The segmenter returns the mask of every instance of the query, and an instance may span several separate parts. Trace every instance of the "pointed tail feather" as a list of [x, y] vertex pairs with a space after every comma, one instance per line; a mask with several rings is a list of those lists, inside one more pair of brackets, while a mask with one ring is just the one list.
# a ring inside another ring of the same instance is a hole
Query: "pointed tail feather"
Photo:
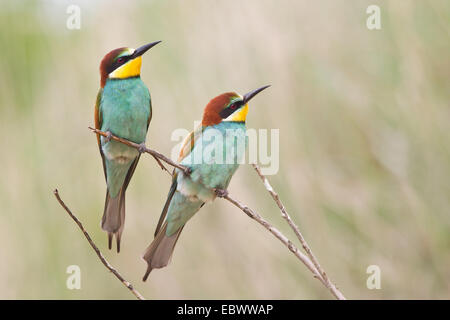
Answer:
[[[120, 253], [121, 236], [124, 228], [125, 216], [125, 193], [140, 158], [139, 154], [132, 163], [128, 169], [125, 179], [121, 188], [118, 195], [114, 198], [110, 197], [109, 190], [107, 190], [105, 202], [104, 213], [102, 219], [101, 225], [102, 229], [108, 233], [108, 245], [111, 250], [113, 238], [115, 235], [116, 239], [117, 252]], [[105, 162], [102, 163], [106, 169]], [[105, 172], [105, 176], [107, 176], [106, 171]], [[108, 178], [105, 179], [108, 181]]]
[[171, 258], [177, 241], [183, 228], [182, 226], [177, 232], [170, 236], [166, 236], [167, 223], [166, 221], [152, 242], [146, 250], [142, 258], [147, 262], [148, 267], [146, 272], [143, 278], [143, 281], [146, 281], [151, 271], [155, 268], [161, 268], [165, 267], [169, 263]]
[[121, 235], [123, 231], [125, 218], [125, 194], [121, 191], [118, 196], [114, 198], [110, 197], [108, 191], [106, 196], [104, 212], [101, 225], [102, 229], [108, 233], [108, 246], [110, 250], [112, 247], [112, 241], [114, 234], [116, 237], [117, 252], [120, 253], [120, 245]]

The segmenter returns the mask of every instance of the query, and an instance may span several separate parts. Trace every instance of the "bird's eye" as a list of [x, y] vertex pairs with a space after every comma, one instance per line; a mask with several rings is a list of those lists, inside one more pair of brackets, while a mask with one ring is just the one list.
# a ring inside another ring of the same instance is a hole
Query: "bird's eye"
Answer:
[[232, 104], [230, 107], [230, 109], [235, 110], [237, 108], [237, 104]]
[[122, 57], [121, 57], [117, 59], [117, 63], [122, 63], [126, 60]]

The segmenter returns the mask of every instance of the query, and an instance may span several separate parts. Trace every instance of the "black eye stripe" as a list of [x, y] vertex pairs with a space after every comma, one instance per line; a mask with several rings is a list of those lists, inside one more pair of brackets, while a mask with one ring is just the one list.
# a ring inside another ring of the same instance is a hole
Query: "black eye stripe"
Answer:
[[128, 61], [130, 57], [128, 56], [121, 56], [123, 57], [119, 57], [116, 61], [115, 63], [119, 65], [123, 64]]
[[[108, 73], [110, 73], [116, 69], [130, 60], [130, 56], [124, 56], [117, 58], [111, 65], [109, 69], [108, 68]], [[122, 59], [122, 61], [118, 61], [121, 59]]]
[[219, 115], [224, 119], [231, 115], [233, 113], [241, 107], [242, 107], [243, 103], [243, 101], [239, 101], [235, 102], [226, 108], [219, 112]]

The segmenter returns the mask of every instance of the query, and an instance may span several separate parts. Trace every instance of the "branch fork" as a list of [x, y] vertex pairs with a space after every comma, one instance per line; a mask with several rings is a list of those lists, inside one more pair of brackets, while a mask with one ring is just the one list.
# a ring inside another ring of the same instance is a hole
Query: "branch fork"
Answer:
[[[296, 236], [305, 252], [301, 252], [289, 239], [260, 215], [246, 205], [231, 197], [227, 190], [213, 189], [217, 196], [228, 201], [243, 211], [248, 216], [260, 224], [266, 229], [288, 248], [311, 272], [314, 278], [318, 279], [332, 294], [338, 301], [347, 299], [329, 278], [319, 263], [308, 244], [301, 233], [297, 225], [294, 223], [280, 199], [268, 180], [262, 173], [260, 167], [256, 164], [251, 164], [262, 181], [265, 187], [279, 208], [282, 216], [291, 228]], [[189, 168], [174, 162], [170, 159], [162, 154], [146, 147], [145, 144], [137, 144], [128, 140], [118, 137], [109, 132], [104, 132], [95, 128], [89, 127], [90, 130], [97, 134], [124, 144], [137, 149], [141, 153], [147, 153], [153, 156], [161, 168], [171, 174], [169, 170], [162, 164], [161, 160], [170, 165], [181, 170], [188, 175], [191, 173]], [[81, 223], [73, 214], [61, 199], [57, 189], [54, 194], [59, 203], [76, 223], [81, 230], [103, 264], [111, 272], [135, 295], [137, 299], [144, 300], [144, 297], [109, 264], [91, 238]]]

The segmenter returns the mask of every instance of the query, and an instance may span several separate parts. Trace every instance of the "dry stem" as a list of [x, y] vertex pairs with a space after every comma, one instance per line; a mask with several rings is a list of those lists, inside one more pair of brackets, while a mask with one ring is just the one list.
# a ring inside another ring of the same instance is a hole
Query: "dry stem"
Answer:
[[146, 300], [132, 285], [132, 284], [122, 277], [118, 271], [108, 262], [96, 245], [88, 233], [83, 226], [81, 222], [71, 211], [66, 205], [60, 197], [57, 189], [55, 189], [54, 194], [56, 198], [60, 204], [75, 222], [83, 233], [89, 243], [101, 261], [103, 265], [119, 279], [123, 284], [125, 286], [131, 291], [133, 295], [135, 295], [137, 299], [142, 300]]
[[323, 282], [329, 289], [337, 299], [341, 300], [345, 300], [345, 298], [342, 294], [331, 281], [319, 263], [300, 231], [298, 227], [292, 220], [285, 207], [281, 201], [278, 194], [275, 191], [271, 185], [268, 180], [262, 173], [259, 166], [256, 164], [251, 164], [261, 179], [265, 187], [274, 200], [281, 212], [282, 217], [286, 220], [289, 225], [296, 235], [302, 246], [305, 251], [324, 281]]
[[[303, 254], [292, 242], [277, 229], [268, 222], [261, 216], [247, 206], [232, 198], [228, 194], [221, 197], [227, 200], [240, 209], [248, 216], [256, 221], [263, 226], [270, 232], [292, 252], [313, 274], [324, 286], [328, 288], [337, 299], [342, 300], [346, 299], [343, 295], [331, 281], [326, 274], [311, 250], [298, 228], [292, 220], [287, 212], [278, 195], [273, 189], [265, 176], [261, 172], [257, 164], [252, 165], [262, 180], [266, 188], [269, 192], [281, 211], [282, 216], [293, 230], [303, 247], [307, 255]], [[160, 153], [127, 140], [110, 134], [111, 139], [115, 140], [142, 151], [150, 154], [156, 159], [158, 158], [170, 165], [184, 171], [186, 174], [190, 174], [189, 168], [174, 162]], [[90, 127], [88, 128], [97, 134], [108, 137], [108, 133]], [[56, 195], [61, 204], [61, 202], [56, 191]], [[95, 245], [91, 244], [97, 253]]]

